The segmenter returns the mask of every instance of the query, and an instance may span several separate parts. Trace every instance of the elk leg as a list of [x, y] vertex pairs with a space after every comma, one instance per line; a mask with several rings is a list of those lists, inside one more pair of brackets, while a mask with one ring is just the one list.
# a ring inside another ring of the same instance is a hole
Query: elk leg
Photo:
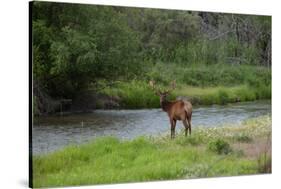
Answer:
[[176, 122], [178, 121], [174, 120], [174, 124], [173, 133], [173, 138], [175, 138], [175, 134]]
[[173, 121], [174, 120], [170, 119], [171, 129], [171, 140], [173, 137]]
[[185, 127], [185, 136], [187, 136], [187, 132], [189, 128], [189, 124], [188, 126], [187, 120], [183, 120], [183, 123]]
[[189, 131], [189, 135], [191, 135], [191, 118], [188, 119]]
[[171, 138], [172, 140], [175, 136], [175, 131], [176, 121], [172, 119], [170, 119], [171, 127]]

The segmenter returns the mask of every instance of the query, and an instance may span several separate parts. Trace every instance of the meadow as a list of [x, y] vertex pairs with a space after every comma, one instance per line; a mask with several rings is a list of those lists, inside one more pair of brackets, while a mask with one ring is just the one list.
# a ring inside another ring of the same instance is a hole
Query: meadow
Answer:
[[33, 187], [42, 187], [80, 185], [117, 183], [177, 179], [196, 178], [220, 176], [229, 176], [255, 174], [266, 173], [271, 173], [271, 116], [261, 116], [261, 117], [249, 119], [238, 125], [226, 125], [222, 127], [206, 128], [199, 127], [194, 128], [191, 136], [184, 137], [183, 132], [178, 132], [175, 139], [171, 141], [169, 133], [164, 133], [160, 136], [154, 137], [146, 137], [142, 136], [132, 140], [121, 140], [114, 137], [102, 137], [85, 144], [77, 146], [69, 146], [61, 150], [45, 155], [39, 155], [33, 156]]

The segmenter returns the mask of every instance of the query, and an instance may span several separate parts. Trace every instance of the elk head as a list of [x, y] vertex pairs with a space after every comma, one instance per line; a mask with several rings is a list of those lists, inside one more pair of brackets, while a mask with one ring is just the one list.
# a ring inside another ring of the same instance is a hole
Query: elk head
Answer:
[[165, 89], [159, 88], [161, 87], [156, 87], [155, 82], [156, 81], [151, 80], [149, 83], [150, 87], [152, 88], [156, 95], [160, 96], [160, 102], [162, 102], [166, 101], [166, 97], [171, 93], [171, 91], [175, 89], [176, 85], [176, 84], [175, 80], [171, 82], [169, 87]]

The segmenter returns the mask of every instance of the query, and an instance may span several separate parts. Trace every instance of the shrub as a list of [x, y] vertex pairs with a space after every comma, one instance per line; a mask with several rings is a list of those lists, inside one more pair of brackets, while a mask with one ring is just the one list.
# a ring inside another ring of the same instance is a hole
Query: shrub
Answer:
[[229, 154], [232, 150], [228, 142], [225, 141], [221, 139], [219, 139], [209, 142], [208, 147], [209, 150], [216, 153], [221, 154]]

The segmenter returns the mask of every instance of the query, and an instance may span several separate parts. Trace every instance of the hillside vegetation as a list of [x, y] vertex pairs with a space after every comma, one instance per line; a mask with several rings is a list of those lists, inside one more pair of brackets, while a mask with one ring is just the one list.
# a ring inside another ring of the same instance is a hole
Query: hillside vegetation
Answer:
[[[183, 95], [191, 97], [195, 103], [204, 104], [222, 103], [235, 101], [252, 100], [271, 97], [271, 17], [267, 16], [245, 15], [188, 11], [103, 6], [63, 3], [33, 2], [32, 23], [33, 77], [34, 111], [36, 115], [52, 113], [60, 110], [60, 99], [72, 99], [72, 107], [63, 107], [67, 109], [75, 109], [79, 110], [101, 108], [134, 108], [157, 107], [154, 96], [149, 95], [149, 100], [143, 101], [145, 97], [137, 99], [139, 93], [135, 92], [147, 88], [145, 84], [151, 79], [156, 80], [158, 84], [165, 86], [172, 80], [176, 79], [180, 87], [175, 91], [174, 96]], [[116, 91], [121, 94], [117, 96], [108, 96]], [[234, 87], [238, 90], [233, 96], [231, 92]], [[203, 93], [194, 94], [201, 89]], [[145, 95], [151, 92], [145, 90]], [[113, 99], [114, 103], [110, 103]]]

